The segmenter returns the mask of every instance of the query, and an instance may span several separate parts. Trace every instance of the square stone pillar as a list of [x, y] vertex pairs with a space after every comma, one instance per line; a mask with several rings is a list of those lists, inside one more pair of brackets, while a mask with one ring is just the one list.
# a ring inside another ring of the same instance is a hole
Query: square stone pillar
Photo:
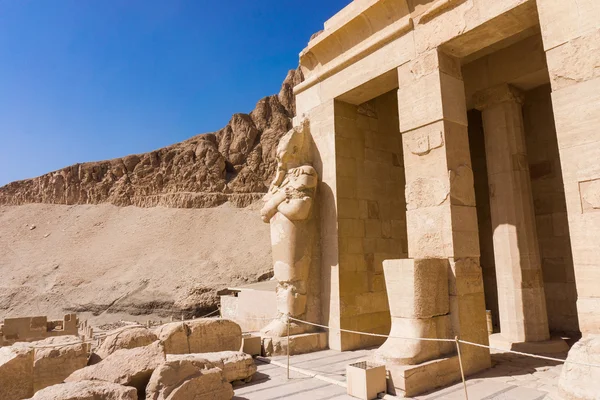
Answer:
[[[400, 131], [402, 135], [406, 183], [408, 246], [409, 257], [413, 259], [446, 259], [449, 265], [448, 285], [451, 334], [466, 340], [488, 345], [482, 275], [479, 260], [478, 231], [473, 180], [468, 140], [466, 104], [460, 64], [458, 60], [437, 50], [433, 50], [398, 68], [399, 88], [398, 94]], [[463, 346], [463, 360], [468, 374], [490, 367], [489, 351], [483, 348]]]
[[[583, 338], [570, 349], [567, 360], [587, 363], [600, 364], [600, 241], [600, 67], [600, 1], [563, 2], [556, 0], [537, 0], [542, 35], [552, 87], [552, 100], [565, 193], [578, 299], [577, 304], [579, 324]], [[567, 363], [563, 369], [559, 385], [566, 399], [595, 399], [600, 391], [600, 369]]]
[[525, 145], [525, 134], [522, 113], [523, 96], [514, 88], [507, 85], [502, 85], [474, 94], [475, 107], [482, 111], [490, 199], [491, 219], [493, 230], [494, 254], [496, 269], [501, 337], [491, 339], [492, 344], [510, 348], [514, 343], [544, 341], [549, 339], [548, 323], [540, 258], [530, 178]]

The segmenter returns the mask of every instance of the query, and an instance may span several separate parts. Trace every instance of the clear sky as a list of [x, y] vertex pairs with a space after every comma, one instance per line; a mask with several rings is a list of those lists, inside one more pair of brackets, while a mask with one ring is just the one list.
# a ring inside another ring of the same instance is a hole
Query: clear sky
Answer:
[[153, 150], [185, 139], [199, 133], [214, 131], [225, 125], [233, 112], [250, 112], [261, 97], [277, 93], [288, 70], [297, 67], [299, 54], [312, 34], [321, 29], [324, 21], [348, 4], [351, 0], [186, 0], [0, 0], [0, 186], [12, 181], [37, 176], [75, 163], [106, 159]]

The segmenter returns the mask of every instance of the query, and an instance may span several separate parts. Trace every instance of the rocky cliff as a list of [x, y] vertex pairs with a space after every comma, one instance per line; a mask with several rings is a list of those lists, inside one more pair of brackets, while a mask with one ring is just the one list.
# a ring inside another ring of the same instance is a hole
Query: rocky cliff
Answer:
[[73, 204], [91, 204], [110, 203], [120, 206], [134, 205], [141, 207], [165, 206], [175, 208], [201, 208], [218, 206], [228, 201], [239, 207], [244, 207], [261, 197], [276, 169], [275, 153], [279, 138], [290, 129], [295, 110], [292, 88], [303, 80], [299, 69], [289, 72], [283, 83], [279, 94], [263, 98], [250, 114], [234, 114], [229, 123], [217, 132], [197, 135], [185, 141], [147, 153], [128, 156], [111, 160], [78, 164], [31, 179], [14, 182], [0, 188], [0, 204], [19, 205], [31, 203]]

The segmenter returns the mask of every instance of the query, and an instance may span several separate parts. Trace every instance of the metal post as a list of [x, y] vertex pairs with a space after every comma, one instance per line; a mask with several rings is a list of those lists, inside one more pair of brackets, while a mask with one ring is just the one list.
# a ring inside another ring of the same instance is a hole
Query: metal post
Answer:
[[289, 381], [290, 377], [290, 320], [288, 315], [287, 317], [287, 378]]
[[466, 383], [464, 373], [460, 349], [459, 341], [458, 336], [455, 336], [455, 340], [457, 349], [458, 356], [460, 369], [463, 385], [465, 394], [465, 399], [468, 400], [468, 395]]

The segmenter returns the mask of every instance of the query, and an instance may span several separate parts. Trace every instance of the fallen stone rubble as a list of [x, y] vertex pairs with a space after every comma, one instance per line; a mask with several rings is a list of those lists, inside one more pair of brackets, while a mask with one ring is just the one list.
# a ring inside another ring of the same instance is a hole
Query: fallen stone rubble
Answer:
[[[201, 319], [159, 327], [155, 332], [141, 326], [109, 334], [101, 345], [92, 352], [89, 344], [74, 335], [29, 343], [16, 343], [11, 346], [0, 348], [0, 400], [42, 399], [81, 400], [182, 400], [202, 398], [230, 400], [233, 396], [232, 382], [250, 380], [256, 371], [256, 367], [251, 356], [240, 351], [241, 343], [241, 330], [239, 325], [227, 320], [213, 319]], [[186, 348], [194, 350], [186, 353]]]

